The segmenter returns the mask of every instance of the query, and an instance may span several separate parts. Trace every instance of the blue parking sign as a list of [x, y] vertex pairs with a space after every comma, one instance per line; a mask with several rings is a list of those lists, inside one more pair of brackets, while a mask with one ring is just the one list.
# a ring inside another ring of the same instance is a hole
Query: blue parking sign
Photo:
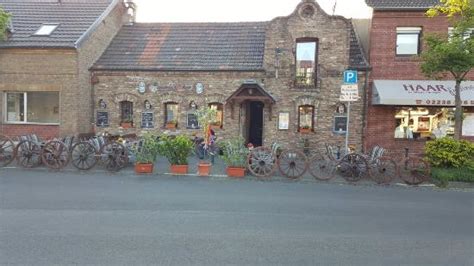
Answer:
[[351, 70], [347, 70], [345, 71], [344, 72], [344, 79], [343, 79], [345, 84], [357, 84], [358, 82], [357, 71]]

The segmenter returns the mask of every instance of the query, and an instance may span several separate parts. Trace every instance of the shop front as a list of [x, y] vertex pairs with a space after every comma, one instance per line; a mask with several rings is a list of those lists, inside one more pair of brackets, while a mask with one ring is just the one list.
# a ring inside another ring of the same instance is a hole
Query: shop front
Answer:
[[[416, 153], [421, 153], [426, 141], [447, 136], [454, 136], [455, 81], [423, 80], [375, 80], [373, 84], [372, 103], [369, 120], [369, 132], [374, 132], [374, 128], [379, 127], [378, 130], [383, 133], [371, 139], [370, 133], [367, 138], [368, 146], [374, 146], [384, 142], [386, 148], [397, 150], [409, 149]], [[474, 141], [474, 81], [466, 81], [461, 84], [461, 97], [464, 115], [462, 130], [462, 138]], [[377, 125], [370, 121], [380, 121]], [[386, 129], [379, 128], [382, 124]]]

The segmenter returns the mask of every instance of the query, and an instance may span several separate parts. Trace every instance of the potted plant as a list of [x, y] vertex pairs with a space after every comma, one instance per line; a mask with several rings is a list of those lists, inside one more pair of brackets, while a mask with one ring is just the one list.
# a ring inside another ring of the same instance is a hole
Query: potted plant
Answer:
[[125, 119], [127, 120], [122, 120], [120, 124], [121, 127], [126, 129], [127, 128], [132, 128], [133, 126], [133, 121], [129, 119]]
[[[211, 133], [211, 125], [215, 119], [217, 114], [217, 110], [209, 108], [203, 108], [196, 111], [196, 115], [200, 126], [202, 130], [204, 141], [204, 156], [203, 160], [199, 162], [198, 167], [198, 174], [201, 176], [209, 176], [211, 169], [211, 164], [209, 161], [209, 156], [212, 151], [215, 144], [213, 138], [215, 137]], [[213, 154], [211, 154], [213, 160]]]
[[226, 172], [229, 177], [244, 177], [247, 165], [247, 158], [249, 153], [249, 149], [245, 145], [245, 141], [241, 138], [234, 138], [227, 141], [221, 146], [223, 150], [223, 154], [222, 158], [227, 166]]
[[174, 136], [162, 135], [159, 140], [157, 145], [159, 154], [167, 158], [171, 166], [170, 169], [171, 173], [178, 174], [186, 174], [188, 171], [188, 158], [191, 153], [193, 149], [193, 144], [191, 140], [188, 136], [182, 135]]
[[135, 157], [136, 162], [135, 163], [135, 173], [153, 173], [153, 166], [155, 161], [158, 154], [158, 144], [157, 137], [149, 132], [143, 136], [138, 144], [132, 147], [131, 151]]
[[177, 126], [177, 121], [175, 120], [169, 120], [171, 121], [167, 121], [165, 127], [168, 129], [175, 129]]
[[301, 127], [300, 128], [300, 133], [310, 133], [311, 131], [311, 130], [310, 126], [306, 125], [305, 125]]

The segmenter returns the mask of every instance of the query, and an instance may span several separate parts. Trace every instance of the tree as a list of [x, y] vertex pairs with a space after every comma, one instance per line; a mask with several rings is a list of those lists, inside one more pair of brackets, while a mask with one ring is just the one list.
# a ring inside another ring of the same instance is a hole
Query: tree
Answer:
[[453, 26], [452, 34], [448, 35], [428, 35], [425, 39], [427, 48], [421, 55], [423, 62], [421, 65], [422, 72], [427, 76], [433, 78], [443, 78], [451, 74], [455, 81], [455, 122], [454, 137], [460, 140], [462, 132], [462, 120], [463, 114], [461, 97], [460, 96], [461, 82], [465, 80], [466, 76], [474, 67], [474, 39], [471, 32], [474, 27], [474, 8], [470, 0], [441, 0], [439, 5], [433, 7], [426, 12], [427, 16], [432, 17], [442, 15], [448, 16]]
[[0, 7], [0, 40], [4, 40], [6, 37], [6, 33], [9, 23], [10, 18], [10, 14], [3, 10], [1, 6]]

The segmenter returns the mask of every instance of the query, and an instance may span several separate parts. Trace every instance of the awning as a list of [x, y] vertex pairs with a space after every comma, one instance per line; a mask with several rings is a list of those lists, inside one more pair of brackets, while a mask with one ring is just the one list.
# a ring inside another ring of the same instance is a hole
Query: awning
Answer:
[[[455, 106], [455, 81], [421, 80], [375, 80], [373, 86], [373, 90], [372, 105], [393, 105], [416, 106]], [[461, 83], [461, 98], [463, 106], [474, 106], [474, 81], [465, 81]]]

